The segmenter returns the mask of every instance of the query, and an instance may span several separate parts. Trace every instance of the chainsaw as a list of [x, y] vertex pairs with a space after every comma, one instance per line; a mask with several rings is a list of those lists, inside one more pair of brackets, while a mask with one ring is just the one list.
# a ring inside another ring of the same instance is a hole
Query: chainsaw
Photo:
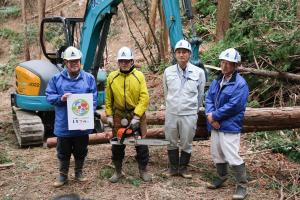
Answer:
[[159, 146], [167, 145], [171, 143], [170, 142], [164, 139], [149, 139], [143, 138], [141, 137], [139, 124], [134, 126], [123, 127], [118, 129], [116, 137], [113, 137], [110, 142], [111, 144], [116, 145], [135, 145], [133, 146], [140, 145]]

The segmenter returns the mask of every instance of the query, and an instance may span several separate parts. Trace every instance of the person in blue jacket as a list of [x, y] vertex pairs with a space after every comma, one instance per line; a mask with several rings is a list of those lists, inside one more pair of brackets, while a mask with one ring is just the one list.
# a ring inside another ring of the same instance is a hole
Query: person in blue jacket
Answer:
[[80, 61], [82, 54], [77, 48], [70, 46], [64, 51], [63, 56], [66, 68], [56, 75], [50, 80], [46, 89], [46, 98], [49, 103], [55, 106], [55, 114], [54, 133], [57, 137], [57, 155], [59, 162], [59, 179], [54, 183], [54, 187], [60, 187], [68, 182], [68, 174], [71, 154], [73, 154], [75, 162], [75, 180], [80, 181], [87, 181], [82, 172], [84, 161], [88, 152], [88, 141], [89, 139], [88, 134], [92, 133], [93, 130], [69, 130], [68, 127], [67, 104], [67, 98], [72, 94], [76, 94], [93, 93], [93, 108], [95, 112], [97, 104], [97, 92], [95, 78], [90, 74], [81, 70], [81, 65]]
[[219, 57], [221, 64], [220, 63], [222, 74], [217, 79], [213, 81], [208, 91], [205, 103], [208, 129], [211, 133], [211, 153], [213, 161], [217, 167], [218, 178], [208, 185], [208, 188], [212, 189], [216, 189], [221, 187], [228, 177], [228, 165], [232, 166], [237, 183], [235, 194], [233, 195], [233, 199], [244, 199], [247, 194], [247, 190], [246, 186], [247, 180], [245, 163], [239, 155], [240, 141], [240, 135], [243, 124], [244, 113], [246, 108], [247, 100], [249, 93], [248, 85], [245, 80], [236, 70], [237, 64], [241, 58], [239, 54], [233, 47], [222, 52]]

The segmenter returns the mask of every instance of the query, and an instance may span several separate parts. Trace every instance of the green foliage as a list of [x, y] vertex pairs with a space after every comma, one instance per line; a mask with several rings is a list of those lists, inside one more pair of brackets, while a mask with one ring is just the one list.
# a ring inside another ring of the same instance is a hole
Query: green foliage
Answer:
[[195, 5], [195, 7], [200, 14], [201, 15], [205, 17], [206, 16], [210, 15], [214, 15], [214, 14], [216, 11], [216, 6], [213, 2], [212, 0], [199, 0]]
[[[217, 66], [219, 63], [218, 56], [220, 52], [228, 48], [233, 47], [241, 53], [243, 66], [256, 66], [256, 64], [262, 69], [273, 71], [278, 70], [284, 72], [288, 72], [293, 73], [299, 65], [300, 61], [300, 35], [299, 22], [296, 18], [296, 0], [286, 1], [288, 0], [251, 0], [241, 1], [236, 0], [231, 1], [230, 16], [230, 28], [223, 39], [216, 43], [207, 51], [203, 52], [202, 59], [204, 63]], [[249, 101], [257, 101], [250, 104], [255, 107], [259, 105], [262, 106], [272, 106], [284, 102], [288, 107], [289, 102], [282, 100], [291, 95], [290, 84], [282, 85], [274, 82], [263, 85], [261, 81], [256, 76], [246, 76], [248, 82], [250, 86], [250, 90], [256, 90], [257, 95], [251, 95], [256, 98]], [[213, 31], [211, 23], [216, 23], [211, 18], [212, 13], [208, 7], [206, 11], [208, 13], [207, 17], [195, 26], [199, 35], [208, 34]], [[201, 9], [198, 7], [200, 14], [203, 13], [206, 8], [212, 2], [208, 0], [199, 0], [197, 4]], [[276, 98], [276, 90], [283, 88], [283, 92], [280, 98]], [[212, 37], [207, 37], [203, 40], [206, 41]]]
[[8, 155], [4, 152], [1, 151], [0, 154], [0, 164], [2, 164], [12, 162], [8, 157]]
[[115, 171], [110, 167], [106, 167], [102, 168], [99, 174], [101, 178], [102, 179], [108, 179], [113, 175], [113, 171]]
[[129, 179], [129, 183], [136, 187], [139, 187], [142, 182], [143, 181], [139, 178], [131, 178], [133, 179]]
[[19, 6], [15, 5], [11, 6], [3, 7], [0, 7], [0, 19], [2, 20], [8, 17], [17, 17], [21, 16], [21, 8]]
[[250, 136], [248, 139], [252, 142], [256, 143], [260, 149], [270, 149], [275, 153], [281, 153], [285, 155], [290, 159], [296, 162], [300, 163], [300, 142], [299, 137], [296, 132], [289, 130], [285, 130], [287, 131], [277, 131], [263, 132], [259, 132]]

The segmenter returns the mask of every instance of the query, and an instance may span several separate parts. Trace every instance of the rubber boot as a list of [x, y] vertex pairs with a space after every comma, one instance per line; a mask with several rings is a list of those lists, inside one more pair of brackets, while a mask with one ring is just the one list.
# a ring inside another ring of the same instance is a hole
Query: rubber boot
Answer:
[[84, 163], [84, 159], [80, 160], [75, 160], [75, 180], [81, 182], [85, 182], [89, 180], [87, 178], [83, 176], [83, 172], [82, 171]]
[[245, 198], [247, 195], [247, 179], [245, 163], [243, 163], [243, 164], [235, 166], [232, 166], [233, 172], [234, 170], [234, 175], [236, 179], [237, 183], [236, 190], [232, 198], [232, 199], [236, 200], [240, 200], [245, 199]]
[[151, 175], [147, 172], [146, 167], [145, 167], [140, 168], [139, 166], [139, 171], [140, 177], [143, 181], [148, 182], [152, 180], [152, 175]]
[[208, 184], [207, 187], [207, 188], [212, 189], [217, 189], [223, 186], [223, 185], [228, 178], [228, 164], [226, 163], [218, 163], [216, 164], [217, 172], [219, 177], [213, 181], [214, 182]]
[[109, 181], [112, 183], [116, 183], [125, 175], [122, 172], [122, 161], [114, 161], [115, 171], [111, 178], [109, 178]]
[[188, 172], [187, 167], [190, 161], [191, 155], [192, 154], [182, 151], [181, 150], [181, 154], [179, 164], [179, 175], [180, 175], [185, 178], [191, 179], [192, 177], [193, 176], [189, 173]]
[[68, 180], [68, 174], [70, 161], [68, 160], [59, 160], [59, 175], [58, 180], [54, 182], [53, 186], [56, 187], [60, 187], [66, 184], [67, 184]]
[[177, 176], [178, 174], [179, 157], [179, 150], [177, 149], [173, 149], [175, 150], [168, 150], [169, 166], [169, 167], [168, 171], [165, 173], [163, 174], [168, 177], [174, 176]]

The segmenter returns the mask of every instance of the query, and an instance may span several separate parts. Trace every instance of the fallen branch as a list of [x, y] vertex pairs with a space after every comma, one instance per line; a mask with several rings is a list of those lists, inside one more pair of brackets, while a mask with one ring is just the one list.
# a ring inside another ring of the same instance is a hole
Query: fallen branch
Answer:
[[274, 78], [286, 81], [299, 82], [300, 82], [300, 75], [286, 72], [277, 72], [265, 70], [250, 68], [246, 68], [241, 66], [237, 68], [239, 72], [244, 72], [254, 74], [259, 76], [268, 77]]
[[11, 167], [15, 165], [15, 163], [6, 163], [4, 164], [0, 164], [0, 169], [7, 168]]

